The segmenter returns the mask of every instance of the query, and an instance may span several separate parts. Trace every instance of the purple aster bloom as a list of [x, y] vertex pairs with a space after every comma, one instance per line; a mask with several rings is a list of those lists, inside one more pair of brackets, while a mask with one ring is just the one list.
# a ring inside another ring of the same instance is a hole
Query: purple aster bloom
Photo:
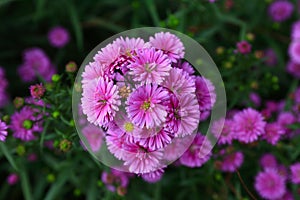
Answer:
[[30, 93], [33, 98], [40, 99], [44, 94], [46, 90], [42, 83], [39, 84], [31, 85], [29, 89], [30, 89]]
[[277, 160], [273, 154], [267, 153], [263, 155], [262, 155], [260, 159], [260, 164], [263, 169], [271, 168], [276, 169], [277, 169], [278, 165], [278, 164]]
[[61, 48], [63, 47], [69, 42], [70, 38], [68, 30], [63, 27], [59, 26], [55, 26], [57, 27], [53, 27], [48, 33], [48, 39], [50, 44], [54, 47]]
[[221, 170], [225, 172], [233, 172], [239, 168], [240, 168], [243, 163], [244, 159], [244, 156], [242, 152], [235, 152], [224, 156], [223, 160], [221, 162]]
[[162, 168], [160, 169], [159, 169], [155, 171], [148, 173], [142, 174], [142, 176], [143, 180], [144, 180], [149, 183], [155, 183], [161, 180], [162, 177], [164, 173], [164, 169]]
[[28, 141], [33, 140], [37, 137], [33, 134], [35, 133], [39, 133], [43, 131], [42, 122], [39, 115], [38, 117], [32, 108], [28, 106], [24, 106], [19, 112], [15, 112], [11, 117], [11, 122], [10, 127], [13, 132], [13, 136], [20, 139], [24, 141]]
[[181, 164], [190, 167], [200, 167], [209, 160], [212, 154], [211, 152], [212, 148], [212, 147], [211, 143], [207, 140], [207, 138], [199, 133], [198, 133], [194, 139], [193, 143], [191, 145], [179, 159]]
[[299, 40], [300, 38], [300, 21], [296, 21], [294, 24], [293, 22], [291, 34], [292, 40]]
[[91, 124], [88, 125], [82, 129], [82, 133], [85, 137], [92, 151], [95, 152], [99, 151], [101, 147], [103, 140], [104, 134], [101, 128], [95, 126]]
[[255, 183], [254, 185], [256, 190], [260, 195], [262, 197], [269, 200], [273, 200], [279, 198], [280, 198], [285, 194], [286, 190], [286, 185], [284, 177], [278, 174], [278, 172], [274, 169], [269, 168], [262, 172], [259, 172], [257, 176], [255, 178]]
[[253, 102], [256, 107], [259, 107], [261, 104], [261, 100], [260, 96], [256, 93], [255, 92], [251, 92], [249, 95], [249, 99]]
[[269, 48], [270, 49], [266, 49], [264, 52], [265, 64], [269, 66], [273, 66], [277, 64], [278, 62], [278, 58], [276, 53], [273, 49]]
[[278, 0], [272, 3], [271, 4], [268, 9], [269, 14], [273, 21], [278, 22], [282, 22], [286, 20], [290, 17], [291, 17], [292, 13], [294, 9], [294, 7], [292, 3], [288, 1], [284, 0]]
[[133, 123], [141, 128], [146, 127], [147, 129], [160, 126], [161, 124], [165, 122], [167, 114], [166, 107], [162, 104], [168, 99], [168, 92], [161, 87], [156, 85], [152, 85], [148, 84], [140, 87], [131, 93], [129, 97], [126, 102], [127, 105], [126, 110], [128, 114], [129, 118]]
[[204, 110], [206, 111], [201, 111], [200, 114], [200, 122], [203, 121], [207, 120], [211, 113], [211, 111], [209, 110]]
[[194, 68], [187, 62], [185, 61], [180, 61], [174, 65], [176, 67], [180, 69], [184, 69], [182, 70], [188, 73], [188, 74], [192, 76], [195, 72]]
[[15, 185], [19, 180], [19, 176], [15, 173], [11, 173], [7, 178], [7, 183], [10, 185]]
[[298, 64], [300, 64], [300, 41], [296, 40], [297, 41], [292, 41], [289, 46], [288, 52], [290, 57], [293, 61], [294, 62]]
[[281, 136], [285, 134], [285, 130], [283, 129], [281, 125], [275, 122], [274, 123], [270, 123], [266, 124], [265, 129], [265, 133], [262, 137], [269, 143], [273, 145], [276, 145], [278, 141], [279, 141]]
[[33, 81], [39, 76], [43, 77], [46, 81], [51, 81], [51, 78], [53, 74], [55, 74], [56, 70], [51, 63], [50, 60], [43, 50], [39, 48], [29, 48], [31, 49], [26, 49], [23, 54], [23, 64], [18, 68], [18, 72], [21, 78], [24, 82], [29, 82]]
[[84, 84], [88, 83], [92, 80], [97, 79], [101, 77], [105, 77], [106, 79], [106, 74], [104, 72], [104, 68], [98, 63], [100, 62], [90, 62], [90, 63], [86, 65], [84, 70], [82, 74], [82, 83]]
[[198, 101], [200, 107], [200, 111], [208, 110], [212, 109], [212, 108], [216, 101], [216, 97], [215, 88], [211, 82], [207, 79], [203, 77], [201, 77], [197, 76], [195, 81], [196, 91], [196, 93]]
[[247, 54], [251, 52], [251, 44], [250, 44], [246, 41], [241, 41], [237, 43], [236, 46], [238, 52], [242, 54]]
[[87, 84], [83, 85], [83, 91], [81, 101], [82, 103], [83, 113], [87, 115], [87, 120], [92, 123], [96, 125], [105, 126], [112, 120], [118, 110], [121, 103], [119, 94], [118, 89], [116, 85], [114, 85], [113, 81], [109, 81], [101, 77], [99, 79], [95, 79], [91, 81]]
[[285, 191], [287, 192], [280, 198], [276, 199], [277, 200], [294, 200], [293, 194], [289, 191]]
[[164, 128], [162, 128], [162, 129], [158, 131], [154, 129], [147, 130], [143, 130], [141, 134], [143, 135], [142, 138], [139, 139], [139, 145], [143, 146], [143, 147], [153, 151], [163, 148], [167, 145], [171, 143], [172, 139], [174, 138], [174, 134]]
[[158, 84], [162, 83], [165, 77], [169, 76], [169, 72], [171, 69], [171, 62], [166, 55], [164, 55], [162, 51], [158, 50], [156, 50], [153, 48], [145, 48], [147, 49], [142, 49], [137, 51], [135, 56], [133, 56], [133, 62], [132, 60], [128, 66], [129, 70], [130, 68], [129, 74], [133, 76], [133, 80], [139, 82], [143, 84], [145, 83], [147, 84], [154, 83]]
[[296, 117], [290, 112], [281, 112], [278, 116], [278, 117], [277, 121], [279, 125], [283, 128], [283, 131], [284, 129], [286, 133], [290, 133], [291, 131], [292, 130], [288, 128], [288, 126], [296, 122]]
[[171, 143], [167, 145], [164, 149], [164, 159], [172, 162], [176, 160], [185, 152], [187, 147], [190, 146], [192, 140], [194, 139], [195, 135], [191, 134], [193, 135], [189, 135], [182, 138], [173, 138]]
[[102, 172], [101, 177], [102, 182], [105, 184], [108, 190], [114, 192], [116, 191], [116, 187], [120, 187], [119, 186], [126, 188], [128, 186], [129, 182], [129, 178], [127, 174], [123, 172], [113, 169], [111, 169], [111, 173], [109, 173], [105, 171]]
[[132, 54], [136, 52], [138, 50], [146, 48], [144, 40], [140, 38], [130, 38], [126, 37], [125, 40], [121, 35], [121, 37], [116, 39], [113, 43], [115, 45], [120, 47], [120, 54], [122, 55], [126, 55], [130, 57], [134, 56]]
[[7, 133], [8, 135], [7, 130], [8, 127], [5, 122], [3, 122], [0, 118], [0, 141], [5, 141], [6, 139]]
[[161, 32], [155, 34], [153, 38], [152, 35], [149, 40], [150, 45], [155, 48], [163, 51], [169, 58], [172, 62], [176, 63], [177, 61], [178, 60], [184, 57], [184, 46], [180, 39], [176, 36], [175, 35], [168, 32]]
[[258, 136], [263, 135], [265, 132], [265, 127], [266, 123], [264, 120], [262, 114], [257, 111], [251, 108], [248, 108], [241, 111], [235, 115], [233, 119], [234, 121], [234, 130], [236, 137], [240, 142], [249, 143], [250, 143], [258, 139]]
[[218, 143], [219, 145], [228, 144], [230, 145], [231, 144], [234, 137], [232, 129], [233, 129], [233, 124], [232, 120], [222, 118], [218, 120], [213, 122], [212, 128], [211, 131], [214, 136], [218, 139]]
[[182, 95], [195, 93], [195, 83], [193, 79], [189, 76], [189, 74], [181, 69], [177, 68], [172, 68], [169, 72], [169, 76], [166, 77], [165, 80], [162, 85], [163, 86], [167, 88], [173, 93], [180, 96]]
[[296, 78], [300, 78], [300, 63], [297, 63], [293, 61], [289, 61], [286, 68], [287, 72], [289, 73]]
[[299, 184], [300, 184], [300, 162], [299, 162], [297, 163], [296, 163], [290, 166], [291, 175], [291, 179], [292, 183]]

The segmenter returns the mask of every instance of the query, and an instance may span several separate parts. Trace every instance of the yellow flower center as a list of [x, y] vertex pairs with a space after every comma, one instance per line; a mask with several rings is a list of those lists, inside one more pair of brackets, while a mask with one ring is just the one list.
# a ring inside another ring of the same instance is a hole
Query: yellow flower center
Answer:
[[130, 122], [126, 122], [124, 126], [126, 132], [132, 132], [134, 129], [134, 127], [132, 123]]
[[142, 109], [147, 110], [150, 108], [150, 101], [145, 101], [141, 106]]

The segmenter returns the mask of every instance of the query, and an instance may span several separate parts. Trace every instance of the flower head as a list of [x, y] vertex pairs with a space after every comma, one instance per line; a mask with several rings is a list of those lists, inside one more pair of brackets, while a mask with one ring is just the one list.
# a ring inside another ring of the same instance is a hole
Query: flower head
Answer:
[[282, 135], [285, 134], [285, 131], [279, 123], [273, 122], [274, 123], [270, 123], [266, 124], [265, 129], [265, 135], [264, 133], [263, 138], [267, 140], [267, 142], [273, 145], [276, 145]]
[[7, 130], [8, 127], [5, 122], [3, 122], [0, 118], [0, 141], [5, 141], [6, 139], [7, 133], [8, 135]]
[[87, 84], [83, 85], [84, 90], [83, 91], [81, 101], [82, 103], [83, 113], [87, 115], [87, 120], [95, 125], [106, 126], [108, 122], [112, 121], [115, 114], [119, 109], [118, 107], [121, 103], [120, 98], [118, 91], [117, 86], [113, 84], [113, 82], [101, 77], [99, 79], [95, 79], [91, 81]]
[[292, 26], [291, 36], [293, 40], [299, 40], [300, 38], [300, 21], [296, 21]]
[[248, 108], [241, 111], [235, 115], [233, 119], [234, 121], [234, 131], [237, 139], [242, 142], [246, 143], [250, 143], [258, 139], [258, 136], [263, 135], [265, 132], [265, 127], [266, 123], [263, 119], [263, 116], [257, 111], [251, 108]]
[[155, 171], [148, 173], [142, 174], [142, 176], [143, 180], [144, 180], [149, 183], [154, 183], [160, 181], [164, 173], [164, 169], [162, 168], [160, 169], [159, 169]]
[[218, 140], [218, 144], [222, 145], [223, 144], [231, 144], [233, 139], [234, 139], [234, 135], [232, 130], [233, 128], [233, 124], [232, 120], [222, 118], [218, 120], [213, 122], [212, 128], [211, 131]]
[[247, 54], [251, 52], [251, 45], [246, 41], [241, 41], [236, 44], [237, 50], [239, 53], [243, 54]]
[[155, 34], [154, 37], [150, 37], [149, 42], [151, 46], [157, 49], [161, 50], [168, 56], [171, 61], [176, 63], [178, 59], [180, 59], [184, 57], [184, 46], [183, 44], [177, 36], [168, 32], [161, 32]]
[[11, 117], [11, 122], [10, 127], [13, 132], [13, 136], [20, 139], [24, 141], [28, 141], [33, 140], [36, 138], [34, 134], [35, 133], [39, 133], [43, 130], [42, 125], [42, 121], [38, 118], [41, 116], [36, 116], [34, 109], [28, 106], [24, 106], [19, 112], [15, 112]]
[[286, 179], [277, 173], [276, 169], [271, 169], [269, 168], [262, 172], [259, 172], [257, 176], [255, 178], [255, 185], [254, 183], [255, 188], [260, 195], [262, 197], [269, 200], [280, 198], [285, 194], [286, 190], [285, 180]]
[[297, 78], [300, 78], [300, 63], [297, 63], [293, 61], [289, 61], [286, 67], [287, 72], [293, 76]]
[[[300, 41], [296, 40], [297, 41], [292, 41], [289, 46], [288, 52], [290, 57], [291, 57], [292, 61], [298, 64], [300, 64]], [[298, 69], [298, 67], [294, 66], [293, 68], [296, 69]], [[292, 67], [293, 66], [289, 67], [290, 68], [292, 68]]]
[[221, 163], [221, 170], [225, 172], [233, 172], [237, 169], [240, 168], [243, 163], [244, 159], [244, 156], [242, 152], [235, 152], [228, 155], [225, 155]]
[[190, 147], [186, 151], [180, 158], [180, 163], [183, 165], [190, 167], [200, 167], [209, 160], [212, 154], [211, 151], [212, 150], [212, 146], [208, 139], [204, 136], [198, 133], [194, 139], [194, 140]]
[[291, 181], [296, 184], [300, 184], [300, 163], [298, 163], [300, 162], [296, 163], [290, 166], [291, 176]]
[[10, 185], [15, 185], [19, 180], [19, 176], [15, 173], [11, 173], [7, 178], [7, 183]]
[[260, 164], [263, 169], [271, 168], [276, 169], [277, 169], [278, 165], [278, 164], [277, 160], [273, 154], [267, 153], [263, 155], [260, 159]]
[[55, 47], [60, 48], [64, 47], [69, 41], [70, 39], [69, 33], [66, 28], [59, 26], [55, 26], [57, 27], [53, 27], [48, 33], [48, 39], [50, 44]]
[[270, 5], [268, 9], [270, 17], [271, 17], [273, 21], [277, 22], [281, 22], [286, 20], [291, 16], [294, 9], [293, 5], [291, 2], [284, 0], [278, 0], [276, 1], [275, 1]]
[[164, 55], [162, 51], [158, 50], [156, 50], [153, 48], [145, 48], [147, 49], [142, 49], [137, 51], [135, 56], [133, 56], [133, 59], [128, 66], [129, 70], [129, 74], [133, 76], [133, 80], [139, 82], [143, 84], [145, 83], [147, 84], [154, 83], [159, 84], [163, 82], [164, 78], [168, 76], [171, 69], [171, 62], [166, 55]]
[[270, 49], [266, 49], [264, 52], [265, 64], [269, 66], [273, 66], [277, 64], [278, 62], [278, 57], [276, 53], [273, 49], [269, 48]]
[[159, 126], [165, 122], [167, 114], [166, 108], [162, 103], [168, 99], [168, 93], [163, 88], [156, 85], [147, 84], [138, 88], [134, 91], [131, 94], [127, 100], [126, 104], [127, 104], [126, 110], [128, 114], [129, 118], [133, 123], [141, 128], [146, 127], [147, 129]]
[[40, 99], [44, 94], [46, 90], [42, 83], [38, 84], [32, 85], [30, 87], [30, 93], [33, 98]]
[[203, 77], [201, 77], [197, 76], [195, 81], [196, 91], [196, 93], [198, 101], [200, 107], [200, 111], [208, 110], [212, 109], [212, 108], [216, 101], [216, 97], [215, 88], [211, 82], [207, 79]]
[[95, 126], [91, 124], [88, 125], [82, 129], [82, 133], [85, 137], [90, 147], [93, 152], [98, 152], [96, 151], [100, 150], [103, 140], [104, 134], [101, 128]]

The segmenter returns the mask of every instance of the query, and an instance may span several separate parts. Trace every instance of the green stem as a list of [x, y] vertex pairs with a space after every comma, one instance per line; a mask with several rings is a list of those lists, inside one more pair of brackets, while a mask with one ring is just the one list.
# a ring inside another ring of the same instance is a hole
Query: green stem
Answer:
[[13, 167], [15, 171], [19, 172], [19, 169], [14, 159], [6, 147], [6, 145], [2, 142], [0, 142], [0, 146], [1, 150], [2, 151], [4, 155], [7, 159], [12, 167]]
[[24, 170], [23, 169], [20, 173], [21, 183], [22, 189], [24, 196], [25, 199], [28, 200], [32, 200], [33, 198], [32, 196], [30, 184], [28, 178], [27, 172]]

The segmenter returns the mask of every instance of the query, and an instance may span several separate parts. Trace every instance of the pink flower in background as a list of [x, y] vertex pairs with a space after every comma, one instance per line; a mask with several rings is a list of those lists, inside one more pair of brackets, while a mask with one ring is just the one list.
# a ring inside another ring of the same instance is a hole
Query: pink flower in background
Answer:
[[48, 39], [50, 44], [54, 47], [61, 48], [65, 46], [69, 41], [70, 40], [70, 36], [68, 30], [65, 28], [61, 26], [55, 26], [57, 27], [53, 27], [48, 33]]
[[234, 139], [234, 134], [232, 130], [233, 128], [233, 124], [232, 120], [222, 118], [218, 120], [213, 122], [211, 131], [214, 136], [218, 139], [218, 143], [219, 145], [228, 144], [230, 145], [231, 144], [233, 139]]
[[101, 147], [103, 141], [104, 135], [104, 134], [101, 128], [90, 124], [88, 125], [82, 129], [82, 133], [85, 137], [92, 151], [95, 152], [99, 151]]
[[296, 122], [296, 117], [290, 112], [281, 112], [278, 116], [277, 121], [278, 123], [283, 129], [286, 133], [290, 133], [291, 131], [292, 130], [288, 128], [288, 126]]
[[216, 101], [216, 97], [215, 88], [211, 82], [211, 81], [203, 77], [201, 77], [197, 76], [195, 82], [196, 90], [196, 94], [200, 108], [200, 111], [208, 110], [212, 109], [212, 108]]
[[177, 36], [168, 32], [161, 32], [155, 34], [153, 38], [152, 35], [149, 40], [150, 45], [157, 49], [161, 50], [168, 56], [171, 61], [176, 63], [178, 59], [180, 59], [184, 57], [184, 51], [185, 49], [183, 44]]
[[29, 82], [34, 81], [39, 75], [47, 81], [51, 81], [52, 76], [56, 71], [55, 67], [51, 64], [50, 60], [43, 50], [39, 48], [35, 47], [34, 48], [26, 49], [23, 53], [23, 64], [18, 68], [18, 72], [21, 78], [24, 82]]
[[7, 91], [8, 83], [7, 79], [6, 78], [4, 69], [0, 66], [0, 108], [4, 107], [6, 104], [7, 106], [7, 104], [9, 100]]
[[274, 123], [270, 123], [266, 124], [265, 129], [265, 133], [262, 137], [267, 140], [267, 142], [273, 145], [276, 145], [279, 140], [280, 140], [281, 136], [285, 134], [285, 131], [279, 123], [273, 122]]
[[164, 173], [164, 169], [162, 168], [160, 169], [159, 169], [155, 171], [148, 173], [146, 173], [142, 174], [142, 179], [149, 183], [155, 183], [161, 180], [162, 177]]
[[270, 4], [269, 8], [268, 9], [269, 14], [273, 21], [278, 22], [282, 22], [286, 20], [291, 17], [292, 13], [294, 9], [294, 7], [292, 3], [286, 0], [277, 0]]
[[300, 38], [300, 21], [297, 21], [293, 23], [291, 32], [291, 36], [292, 40], [299, 40]]
[[3, 122], [0, 118], [0, 141], [5, 141], [8, 133], [7, 134], [7, 129], [8, 127], [5, 122]]
[[32, 85], [30, 87], [30, 93], [33, 98], [40, 99], [44, 94], [46, 90], [42, 83], [38, 84]]
[[160, 87], [156, 85], [151, 85], [147, 84], [149, 85], [142, 86], [137, 89], [133, 92], [131, 94], [127, 100], [126, 104], [127, 104], [126, 110], [130, 119], [131, 119], [134, 124], [142, 128], [145, 126], [147, 129], [159, 126], [165, 122], [167, 114], [166, 108], [163, 104], [164, 101], [167, 100], [168, 95], [167, 91]]
[[241, 41], [236, 44], [237, 52], [241, 53], [242, 54], [247, 54], [251, 52], [251, 44], [250, 44], [246, 41]]
[[259, 136], [264, 134], [265, 132], [265, 127], [266, 123], [263, 118], [263, 116], [257, 111], [251, 108], [248, 108], [241, 111], [235, 115], [233, 119], [234, 123], [234, 131], [236, 135], [236, 139], [242, 142], [246, 143], [250, 143], [257, 140]]
[[257, 176], [255, 178], [255, 183], [254, 185], [256, 190], [260, 195], [262, 197], [269, 200], [273, 200], [279, 198], [280, 198], [285, 194], [286, 190], [286, 185], [284, 177], [283, 177], [277, 173], [276, 169], [271, 169], [269, 168], [262, 172], [259, 172]]
[[300, 41], [292, 41], [289, 46], [288, 52], [290, 57], [292, 60], [294, 62], [298, 64], [300, 64]]
[[251, 102], [253, 102], [256, 107], [259, 107], [261, 104], [261, 100], [260, 96], [256, 93], [255, 92], [251, 92], [249, 95], [249, 100], [250, 98]]
[[277, 160], [273, 154], [267, 153], [265, 154], [263, 154], [260, 159], [260, 164], [263, 169], [271, 168], [273, 169], [277, 169], [278, 165]]
[[133, 80], [143, 84], [155, 83], [158, 84], [162, 83], [165, 77], [169, 76], [169, 72], [171, 69], [171, 62], [166, 55], [164, 55], [162, 51], [152, 48], [148, 49], [149, 48], [146, 49], [138, 50], [133, 58], [133, 59], [128, 66], [129, 70], [129, 74], [133, 76]]
[[264, 61], [266, 65], [271, 66], [273, 66], [277, 64], [278, 62], [278, 58], [276, 53], [273, 49], [269, 48], [270, 49], [266, 49], [264, 52], [264, 57], [265, 61]]
[[212, 154], [211, 152], [212, 148], [211, 144], [207, 139], [207, 138], [199, 133], [198, 133], [194, 139], [194, 140], [190, 147], [189, 148], [179, 159], [181, 164], [190, 167], [200, 167], [209, 160]]
[[16, 185], [14, 184], [18, 183], [19, 179], [19, 176], [15, 173], [11, 173], [7, 178], [7, 183], [10, 185]]
[[291, 182], [296, 184], [300, 184], [300, 162], [298, 162], [290, 166], [291, 175], [290, 179], [291, 177]]
[[42, 126], [42, 122], [35, 113], [33, 108], [32, 108], [28, 106], [24, 106], [19, 112], [15, 112], [11, 117], [11, 122], [10, 127], [13, 132], [13, 137], [18, 138], [24, 141], [28, 141], [33, 140], [37, 137], [33, 134], [42, 132], [43, 128]]
[[289, 61], [286, 67], [287, 72], [291, 74], [293, 76], [297, 78], [300, 78], [300, 63], [297, 63], [293, 61]]
[[104, 126], [108, 124], [112, 120], [116, 113], [119, 109], [118, 107], [121, 103], [119, 93], [116, 85], [114, 85], [112, 81], [108, 81], [108, 80], [101, 77], [98, 79], [93, 80], [87, 84], [83, 85], [84, 90], [83, 91], [81, 101], [82, 103], [83, 113], [87, 115], [87, 120], [92, 123], [96, 125]]
[[221, 162], [221, 170], [225, 172], [233, 172], [239, 168], [240, 168], [244, 161], [244, 156], [242, 152], [235, 152], [224, 156], [222, 161]]

